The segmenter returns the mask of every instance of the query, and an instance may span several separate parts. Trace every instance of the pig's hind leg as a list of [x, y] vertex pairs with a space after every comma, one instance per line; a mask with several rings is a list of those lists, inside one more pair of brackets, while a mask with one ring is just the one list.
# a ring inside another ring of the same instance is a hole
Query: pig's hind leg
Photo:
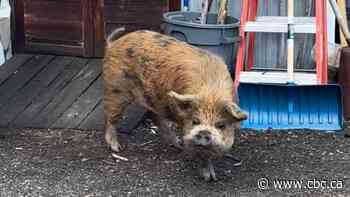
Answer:
[[117, 133], [117, 131], [115, 127], [115, 124], [122, 119], [123, 112], [124, 112], [128, 105], [129, 105], [133, 102], [132, 98], [128, 92], [124, 92], [116, 90], [108, 90], [108, 88], [105, 88], [104, 107], [106, 124], [105, 125], [105, 140], [112, 150], [117, 152], [121, 151], [122, 147], [118, 140]]

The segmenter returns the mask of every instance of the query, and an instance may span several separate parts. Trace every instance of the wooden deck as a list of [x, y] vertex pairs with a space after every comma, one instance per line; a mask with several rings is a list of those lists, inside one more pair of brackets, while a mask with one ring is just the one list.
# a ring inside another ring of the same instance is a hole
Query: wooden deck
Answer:
[[[101, 76], [102, 68], [102, 59], [91, 59], [63, 56], [19, 54], [0, 67], [0, 127], [5, 128], [66, 128], [102, 130], [104, 123], [102, 97], [103, 92]], [[130, 132], [143, 118], [145, 114], [145, 110], [135, 105], [128, 108], [122, 120], [117, 126], [121, 132]]]
[[0, 67], [0, 127], [29, 128], [66, 128], [89, 129], [103, 129], [102, 95], [103, 91], [101, 76], [101, 59], [86, 59], [74, 57], [42, 55], [18, 54], [4, 65]]
[[[0, 127], [5, 128], [65, 128], [102, 130], [104, 126], [104, 121], [102, 99], [103, 91], [101, 75], [102, 69], [102, 59], [90, 59], [66, 56], [39, 55], [23, 54], [18, 54], [0, 67]], [[120, 132], [130, 132], [145, 116], [145, 109], [133, 105], [128, 108], [122, 120], [116, 126]]]

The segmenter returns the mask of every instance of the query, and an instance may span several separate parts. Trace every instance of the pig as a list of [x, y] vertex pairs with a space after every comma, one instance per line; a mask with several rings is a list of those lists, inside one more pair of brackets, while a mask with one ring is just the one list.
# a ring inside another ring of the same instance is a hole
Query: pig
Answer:
[[[217, 180], [211, 160], [222, 158], [226, 152], [230, 150], [234, 142], [235, 133], [239, 128], [240, 121], [245, 120], [247, 115], [236, 103], [232, 79], [227, 66], [221, 58], [211, 53], [192, 46], [169, 36], [146, 30], [139, 30], [125, 35], [123, 27], [115, 30], [108, 37], [103, 66], [104, 97], [103, 98], [105, 118], [105, 139], [110, 148], [114, 151], [121, 151], [122, 147], [118, 140], [115, 124], [121, 117], [127, 106], [135, 103], [141, 105], [154, 114], [153, 119], [158, 128], [163, 139], [191, 154], [201, 162], [200, 172], [205, 180]], [[170, 124], [175, 124], [178, 129], [169, 129]], [[176, 140], [178, 136], [182, 143]]]

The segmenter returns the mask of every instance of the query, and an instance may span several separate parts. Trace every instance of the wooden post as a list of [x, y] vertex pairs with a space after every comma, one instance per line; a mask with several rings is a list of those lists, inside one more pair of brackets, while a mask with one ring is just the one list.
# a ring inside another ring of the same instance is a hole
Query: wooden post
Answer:
[[224, 24], [225, 22], [225, 21], [227, 14], [227, 9], [228, 1], [226, 0], [220, 0], [219, 8], [218, 12], [217, 23], [220, 24]]
[[[342, 21], [344, 24], [346, 28], [348, 25], [346, 18], [347, 17], [346, 8], [346, 1], [344, 0], [338, 0], [337, 3], [340, 11], [340, 15], [341, 15], [343, 19]], [[341, 44], [344, 47], [348, 46], [348, 45], [347, 41], [349, 37], [347, 38], [349, 32], [347, 30], [343, 30], [341, 26], [340, 28], [341, 28], [340, 34]], [[346, 35], [347, 33], [347, 37]]]

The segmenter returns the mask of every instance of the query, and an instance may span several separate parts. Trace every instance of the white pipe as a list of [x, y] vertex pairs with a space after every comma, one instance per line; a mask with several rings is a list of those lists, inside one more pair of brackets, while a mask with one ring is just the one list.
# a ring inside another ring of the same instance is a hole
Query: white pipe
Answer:
[[288, 0], [288, 43], [287, 62], [287, 69], [289, 82], [293, 83], [294, 81], [294, 0]]

